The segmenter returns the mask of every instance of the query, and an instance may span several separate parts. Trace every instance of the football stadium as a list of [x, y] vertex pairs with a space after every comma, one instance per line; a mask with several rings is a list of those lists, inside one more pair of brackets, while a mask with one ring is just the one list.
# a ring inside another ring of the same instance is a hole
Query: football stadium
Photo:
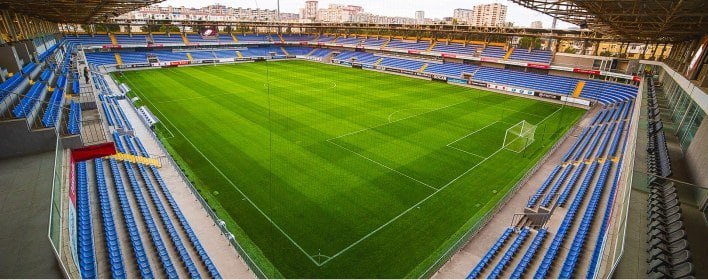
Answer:
[[[410, 3], [411, 8], [375, 1], [232, 1], [247, 8], [177, 0], [93, 1], [0, 1], [0, 278], [241, 278], [507, 278], [708, 278], [708, 122], [703, 122], [708, 106], [708, 3], [701, 0], [656, 0], [551, 1], [547, 0], [464, 1], [439, 9], [454, 16], [425, 18], [431, 3]], [[507, 13], [539, 21], [507, 23]], [[398, 15], [415, 8], [415, 19]], [[286, 12], [294, 5], [300, 8], [300, 14]], [[382, 4], [388, 14], [373, 13]]]

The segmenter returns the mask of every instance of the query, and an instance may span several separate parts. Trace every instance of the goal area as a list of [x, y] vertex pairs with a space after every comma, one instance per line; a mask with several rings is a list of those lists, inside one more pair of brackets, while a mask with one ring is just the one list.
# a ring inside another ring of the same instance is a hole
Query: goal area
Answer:
[[530, 145], [534, 142], [535, 138], [535, 133], [537, 126], [530, 123], [524, 120], [523, 120], [518, 123], [514, 125], [507, 129], [505, 135], [504, 139], [503, 148], [518, 153], [522, 152]]

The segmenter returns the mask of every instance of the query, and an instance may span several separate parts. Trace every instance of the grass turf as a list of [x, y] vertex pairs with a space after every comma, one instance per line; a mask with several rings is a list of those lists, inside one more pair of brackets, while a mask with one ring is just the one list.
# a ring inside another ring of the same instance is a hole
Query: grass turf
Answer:
[[[472, 226], [483, 217], [583, 114], [581, 109], [429, 81], [303, 61], [275, 62], [177, 68], [128, 72], [118, 79], [127, 83], [162, 122], [157, 130], [164, 143], [211, 206], [224, 220], [248, 253], [269, 276], [306, 278], [329, 277], [418, 277]], [[502, 149], [505, 130], [522, 120], [537, 124], [536, 141], [521, 154]]]

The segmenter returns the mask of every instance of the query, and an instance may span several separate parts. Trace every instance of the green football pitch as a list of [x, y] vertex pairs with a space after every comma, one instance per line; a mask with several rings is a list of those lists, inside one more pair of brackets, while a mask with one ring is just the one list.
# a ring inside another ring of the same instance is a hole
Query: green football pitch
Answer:
[[[262, 271], [270, 277], [306, 278], [419, 277], [470, 229], [482, 219], [584, 113], [582, 109], [425, 80], [304, 61], [281, 61], [211, 66], [188, 67], [126, 72], [117, 79], [128, 84], [139, 97], [138, 103], [148, 106], [161, 122], [156, 129], [162, 141], [193, 183]], [[534, 142], [520, 153], [502, 148], [506, 130], [522, 120], [537, 125]]]

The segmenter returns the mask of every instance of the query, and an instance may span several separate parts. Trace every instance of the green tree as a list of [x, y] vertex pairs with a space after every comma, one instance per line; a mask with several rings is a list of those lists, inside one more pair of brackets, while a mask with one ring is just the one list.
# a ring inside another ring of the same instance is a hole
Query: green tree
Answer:
[[527, 37], [523, 37], [519, 40], [518, 47], [518, 48], [527, 49], [531, 48], [534, 49], [540, 49], [541, 47], [541, 39], [539, 38]]
[[141, 31], [144, 32], [156, 32], [160, 31], [161, 27], [160, 25], [143, 25], [145, 26], [141, 26]]
[[605, 50], [607, 51], [602, 51], [599, 55], [601, 56], [612, 57], [614, 56], [612, 52]]
[[181, 31], [179, 27], [172, 25], [162, 25], [161, 27], [160, 25], [159, 31], [162, 32], [178, 33]]
[[577, 49], [571, 46], [569, 46], [567, 47], [563, 50], [563, 54], [564, 53], [574, 54], [577, 53]]

